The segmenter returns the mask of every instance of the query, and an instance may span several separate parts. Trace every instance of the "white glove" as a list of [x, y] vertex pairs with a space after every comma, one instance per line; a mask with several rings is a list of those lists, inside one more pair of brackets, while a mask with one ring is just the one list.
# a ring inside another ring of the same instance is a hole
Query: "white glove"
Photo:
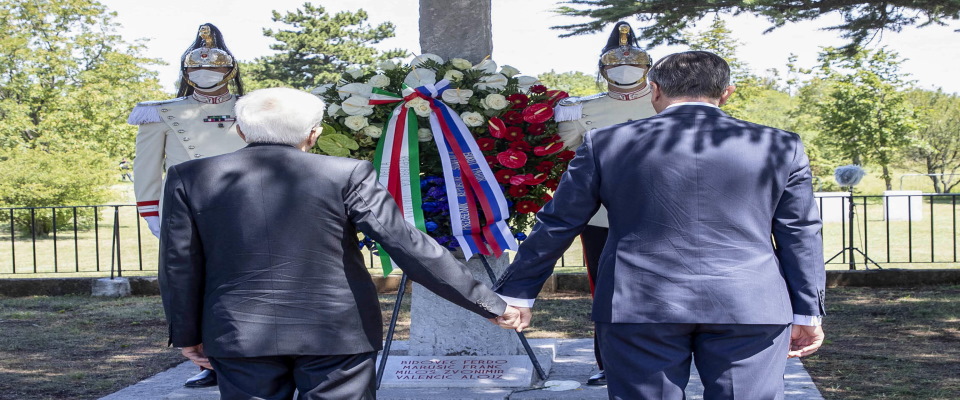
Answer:
[[147, 224], [152, 234], [158, 238], [160, 234], [160, 221], [158, 216], [146, 216], [148, 217], [143, 217]]

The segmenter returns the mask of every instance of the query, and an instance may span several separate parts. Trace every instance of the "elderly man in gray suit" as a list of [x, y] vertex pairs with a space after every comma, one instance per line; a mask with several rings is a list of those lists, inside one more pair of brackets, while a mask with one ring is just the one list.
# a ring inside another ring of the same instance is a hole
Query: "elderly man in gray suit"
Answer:
[[[813, 197], [808, 157], [797, 134], [733, 119], [719, 109], [735, 89], [729, 85], [729, 67], [723, 59], [709, 52], [693, 51], [664, 56], [648, 72], [657, 116], [588, 132], [551, 202], [537, 215], [538, 222], [495, 289], [511, 305], [530, 307], [557, 260], [602, 203], [611, 216], [609, 238], [600, 258], [593, 312], [608, 373], [608, 392], [613, 399], [682, 399], [693, 359], [705, 386], [705, 399], [782, 399], [785, 359], [811, 354], [821, 346], [825, 275], [818, 213]], [[521, 329], [530, 322], [530, 308], [521, 308]]]
[[472, 278], [463, 265], [435, 241], [406, 222], [389, 193], [379, 185], [370, 162], [307, 153], [319, 136], [324, 104], [313, 95], [291, 89], [274, 88], [254, 91], [236, 103], [237, 131], [249, 145], [233, 153], [183, 163], [169, 168], [162, 211], [160, 285], [172, 343], [198, 365], [218, 371], [222, 399], [289, 399], [299, 389], [299, 399], [375, 399], [374, 361], [382, 342], [381, 316], [376, 289], [356, 243], [358, 229], [376, 240], [414, 281], [452, 302], [504, 326], [518, 327], [519, 311], [507, 305], [487, 287]]

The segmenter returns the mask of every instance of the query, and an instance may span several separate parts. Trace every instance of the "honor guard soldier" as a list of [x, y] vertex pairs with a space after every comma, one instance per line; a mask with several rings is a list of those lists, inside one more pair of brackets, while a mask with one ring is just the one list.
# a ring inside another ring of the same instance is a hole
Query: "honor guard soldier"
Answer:
[[[581, 144], [586, 131], [650, 117], [656, 114], [651, 101], [651, 90], [646, 81], [646, 74], [652, 64], [652, 58], [639, 47], [632, 29], [626, 22], [619, 22], [615, 26], [599, 59], [599, 73], [607, 83], [608, 91], [584, 97], [572, 97], [561, 100], [555, 108], [555, 118], [559, 125], [559, 134], [567, 148], [576, 149]], [[606, 242], [609, 227], [606, 210], [602, 205], [580, 236], [592, 292], [594, 287], [600, 255]], [[594, 347], [599, 373], [590, 377], [587, 385], [606, 385], [606, 380], [598, 342], [595, 335]]]
[[[135, 175], [134, 189], [139, 213], [155, 236], [159, 237], [160, 229], [159, 209], [164, 176], [167, 168], [186, 161], [233, 152], [247, 145], [235, 132], [233, 110], [237, 96], [244, 93], [236, 62], [225, 44], [221, 32], [213, 25], [208, 23], [200, 26], [196, 39], [181, 57], [178, 97], [172, 100], [143, 102], [136, 105], [128, 119], [128, 123], [139, 126], [136, 142]], [[216, 374], [211, 370], [203, 369], [199, 374], [187, 380], [186, 387], [204, 387], [217, 385]], [[228, 84], [233, 81], [237, 93], [231, 93]]]

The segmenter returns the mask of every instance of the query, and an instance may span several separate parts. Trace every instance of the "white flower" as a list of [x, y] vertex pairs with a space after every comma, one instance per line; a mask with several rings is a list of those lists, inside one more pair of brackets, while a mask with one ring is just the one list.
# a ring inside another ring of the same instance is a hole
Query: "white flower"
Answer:
[[432, 140], [433, 139], [433, 135], [432, 131], [428, 128], [419, 128], [417, 133], [418, 135], [418, 141], [421, 142], [427, 142]]
[[536, 77], [526, 76], [517, 76], [519, 89], [522, 91], [527, 91], [531, 86], [536, 85], [541, 83]]
[[482, 77], [475, 85], [474, 83], [474, 88], [481, 90], [503, 90], [508, 82], [508, 78], [500, 74], [494, 74]]
[[463, 112], [460, 116], [466, 126], [471, 127], [477, 127], [482, 125], [486, 122], [484, 117], [480, 114], [476, 112]]
[[455, 70], [448, 70], [445, 74], [443, 78], [449, 81], [458, 81], [463, 78], [464, 74], [462, 72]]
[[493, 60], [488, 58], [473, 66], [471, 69], [476, 70], [481, 70], [487, 73], [492, 74], [496, 72], [497, 68], [497, 64]]
[[311, 90], [310, 93], [315, 95], [317, 96], [321, 96], [332, 87], [332, 84], [324, 84], [319, 86], [318, 86]]
[[410, 66], [417, 67], [421, 64], [428, 60], [432, 60], [439, 64], [443, 64], [444, 62], [442, 58], [434, 54], [430, 53], [425, 53], [420, 55], [413, 58], [410, 63]]
[[369, 97], [372, 92], [372, 86], [367, 84], [361, 83], [352, 83], [339, 87], [338, 87], [337, 91], [342, 100], [353, 95], [356, 95], [364, 97]]
[[341, 107], [339, 104], [330, 104], [327, 108], [327, 114], [332, 117], [334, 116], [340, 111]]
[[509, 103], [503, 95], [494, 93], [488, 95], [481, 101], [481, 105], [486, 109], [501, 110], [506, 107]]
[[365, 116], [373, 113], [373, 105], [369, 105], [369, 99], [365, 97], [357, 95], [354, 95], [343, 102], [341, 106], [345, 113], [352, 116]]
[[419, 68], [415, 68], [404, 78], [404, 84], [411, 88], [416, 88], [418, 87], [436, 83], [436, 72], [429, 69]]
[[518, 74], [519, 70], [517, 68], [507, 65], [505, 65], [501, 67], [500, 73], [508, 77], [512, 77]]
[[450, 61], [453, 67], [460, 70], [464, 70], [468, 69], [472, 67], [472, 63], [468, 60], [461, 58], [454, 58], [450, 60]]
[[428, 117], [432, 111], [430, 107], [430, 102], [422, 98], [418, 97], [406, 102], [405, 106], [413, 110], [418, 116], [423, 117]]
[[353, 115], [345, 118], [343, 124], [353, 131], [358, 131], [369, 125], [366, 117], [358, 115]]
[[379, 138], [382, 134], [382, 127], [375, 125], [369, 125], [363, 128], [363, 134], [369, 137], [374, 138]]
[[384, 71], [389, 71], [394, 69], [398, 66], [397, 65], [394, 61], [390, 60], [387, 60], [377, 63], [376, 67], [381, 70]]
[[469, 100], [472, 96], [474, 92], [468, 89], [449, 89], [444, 91], [441, 96], [444, 102], [448, 104], [467, 104]]
[[368, 79], [367, 84], [373, 87], [380, 88], [387, 87], [390, 83], [390, 79], [385, 75], [381, 74], [377, 74]]
[[346, 69], [345, 73], [350, 75], [351, 76], [355, 79], [359, 78], [364, 75], [362, 69], [354, 67], [355, 68], [350, 68]]

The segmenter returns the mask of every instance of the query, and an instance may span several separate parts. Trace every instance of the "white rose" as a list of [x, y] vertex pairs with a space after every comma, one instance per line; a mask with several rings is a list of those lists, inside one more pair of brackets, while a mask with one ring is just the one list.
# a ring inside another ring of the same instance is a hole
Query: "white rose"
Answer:
[[369, 125], [366, 117], [358, 115], [353, 115], [345, 118], [343, 124], [353, 131], [358, 131]]
[[345, 113], [352, 116], [365, 116], [373, 113], [373, 106], [369, 104], [369, 99], [355, 94], [343, 102], [341, 106]]
[[495, 93], [487, 95], [481, 102], [481, 104], [485, 109], [501, 110], [506, 107], [509, 103], [503, 95], [497, 94]]
[[508, 79], [505, 75], [498, 74], [483, 76], [474, 86], [476, 88], [480, 90], [503, 90], [508, 83]]
[[428, 60], [432, 60], [439, 64], [443, 64], [444, 60], [437, 55], [430, 53], [425, 53], [420, 55], [413, 58], [410, 63], [410, 66], [417, 67], [421, 64]]
[[448, 104], [467, 104], [469, 100], [472, 96], [474, 92], [468, 89], [449, 89], [444, 91], [441, 96], [444, 102]]
[[455, 70], [450, 70], [445, 73], [445, 74], [443, 78], [449, 81], [458, 81], [462, 79], [464, 75], [462, 72]]
[[433, 136], [432, 131], [428, 128], [419, 128], [417, 134], [418, 132], [418, 141], [421, 142], [427, 142], [432, 140]]
[[334, 116], [340, 111], [341, 107], [339, 104], [330, 104], [327, 108], [327, 114], [332, 117]]
[[337, 91], [341, 99], [345, 99], [351, 96], [356, 95], [368, 98], [372, 92], [372, 86], [367, 84], [361, 83], [351, 83], [338, 87]]
[[487, 73], [492, 74], [496, 72], [497, 68], [497, 64], [493, 60], [489, 59], [486, 59], [473, 66], [471, 69], [476, 70], [481, 70]]
[[461, 58], [454, 58], [450, 60], [450, 61], [453, 67], [460, 70], [464, 70], [468, 69], [472, 67], [472, 63], [469, 61], [465, 59]]
[[413, 110], [418, 116], [423, 117], [428, 117], [432, 111], [430, 107], [430, 102], [422, 98], [417, 97], [411, 100], [406, 103], [405, 106]]
[[405, 77], [404, 84], [411, 88], [416, 88], [422, 86], [436, 84], [436, 72], [429, 69], [419, 68], [415, 68]]
[[370, 86], [378, 88], [382, 88], [388, 86], [390, 83], [390, 79], [386, 75], [378, 74], [371, 77], [367, 82]]
[[501, 67], [500, 73], [508, 77], [512, 77], [518, 74], [519, 70], [517, 68], [507, 65], [505, 65]]
[[359, 78], [363, 75], [363, 71], [359, 68], [350, 68], [346, 69], [345, 73], [350, 75], [351, 76], [355, 79]]
[[377, 63], [377, 68], [383, 71], [389, 71], [394, 69], [398, 66], [397, 65], [394, 61], [390, 60], [387, 60]]
[[482, 125], [486, 122], [484, 117], [480, 114], [476, 112], [463, 112], [460, 116], [466, 126], [471, 127], [477, 127]]
[[536, 85], [541, 83], [536, 77], [528, 76], [517, 76], [519, 89], [522, 91], [527, 91], [531, 86]]
[[382, 127], [375, 125], [369, 125], [363, 128], [363, 134], [369, 137], [374, 138], [379, 138], [382, 134]]

